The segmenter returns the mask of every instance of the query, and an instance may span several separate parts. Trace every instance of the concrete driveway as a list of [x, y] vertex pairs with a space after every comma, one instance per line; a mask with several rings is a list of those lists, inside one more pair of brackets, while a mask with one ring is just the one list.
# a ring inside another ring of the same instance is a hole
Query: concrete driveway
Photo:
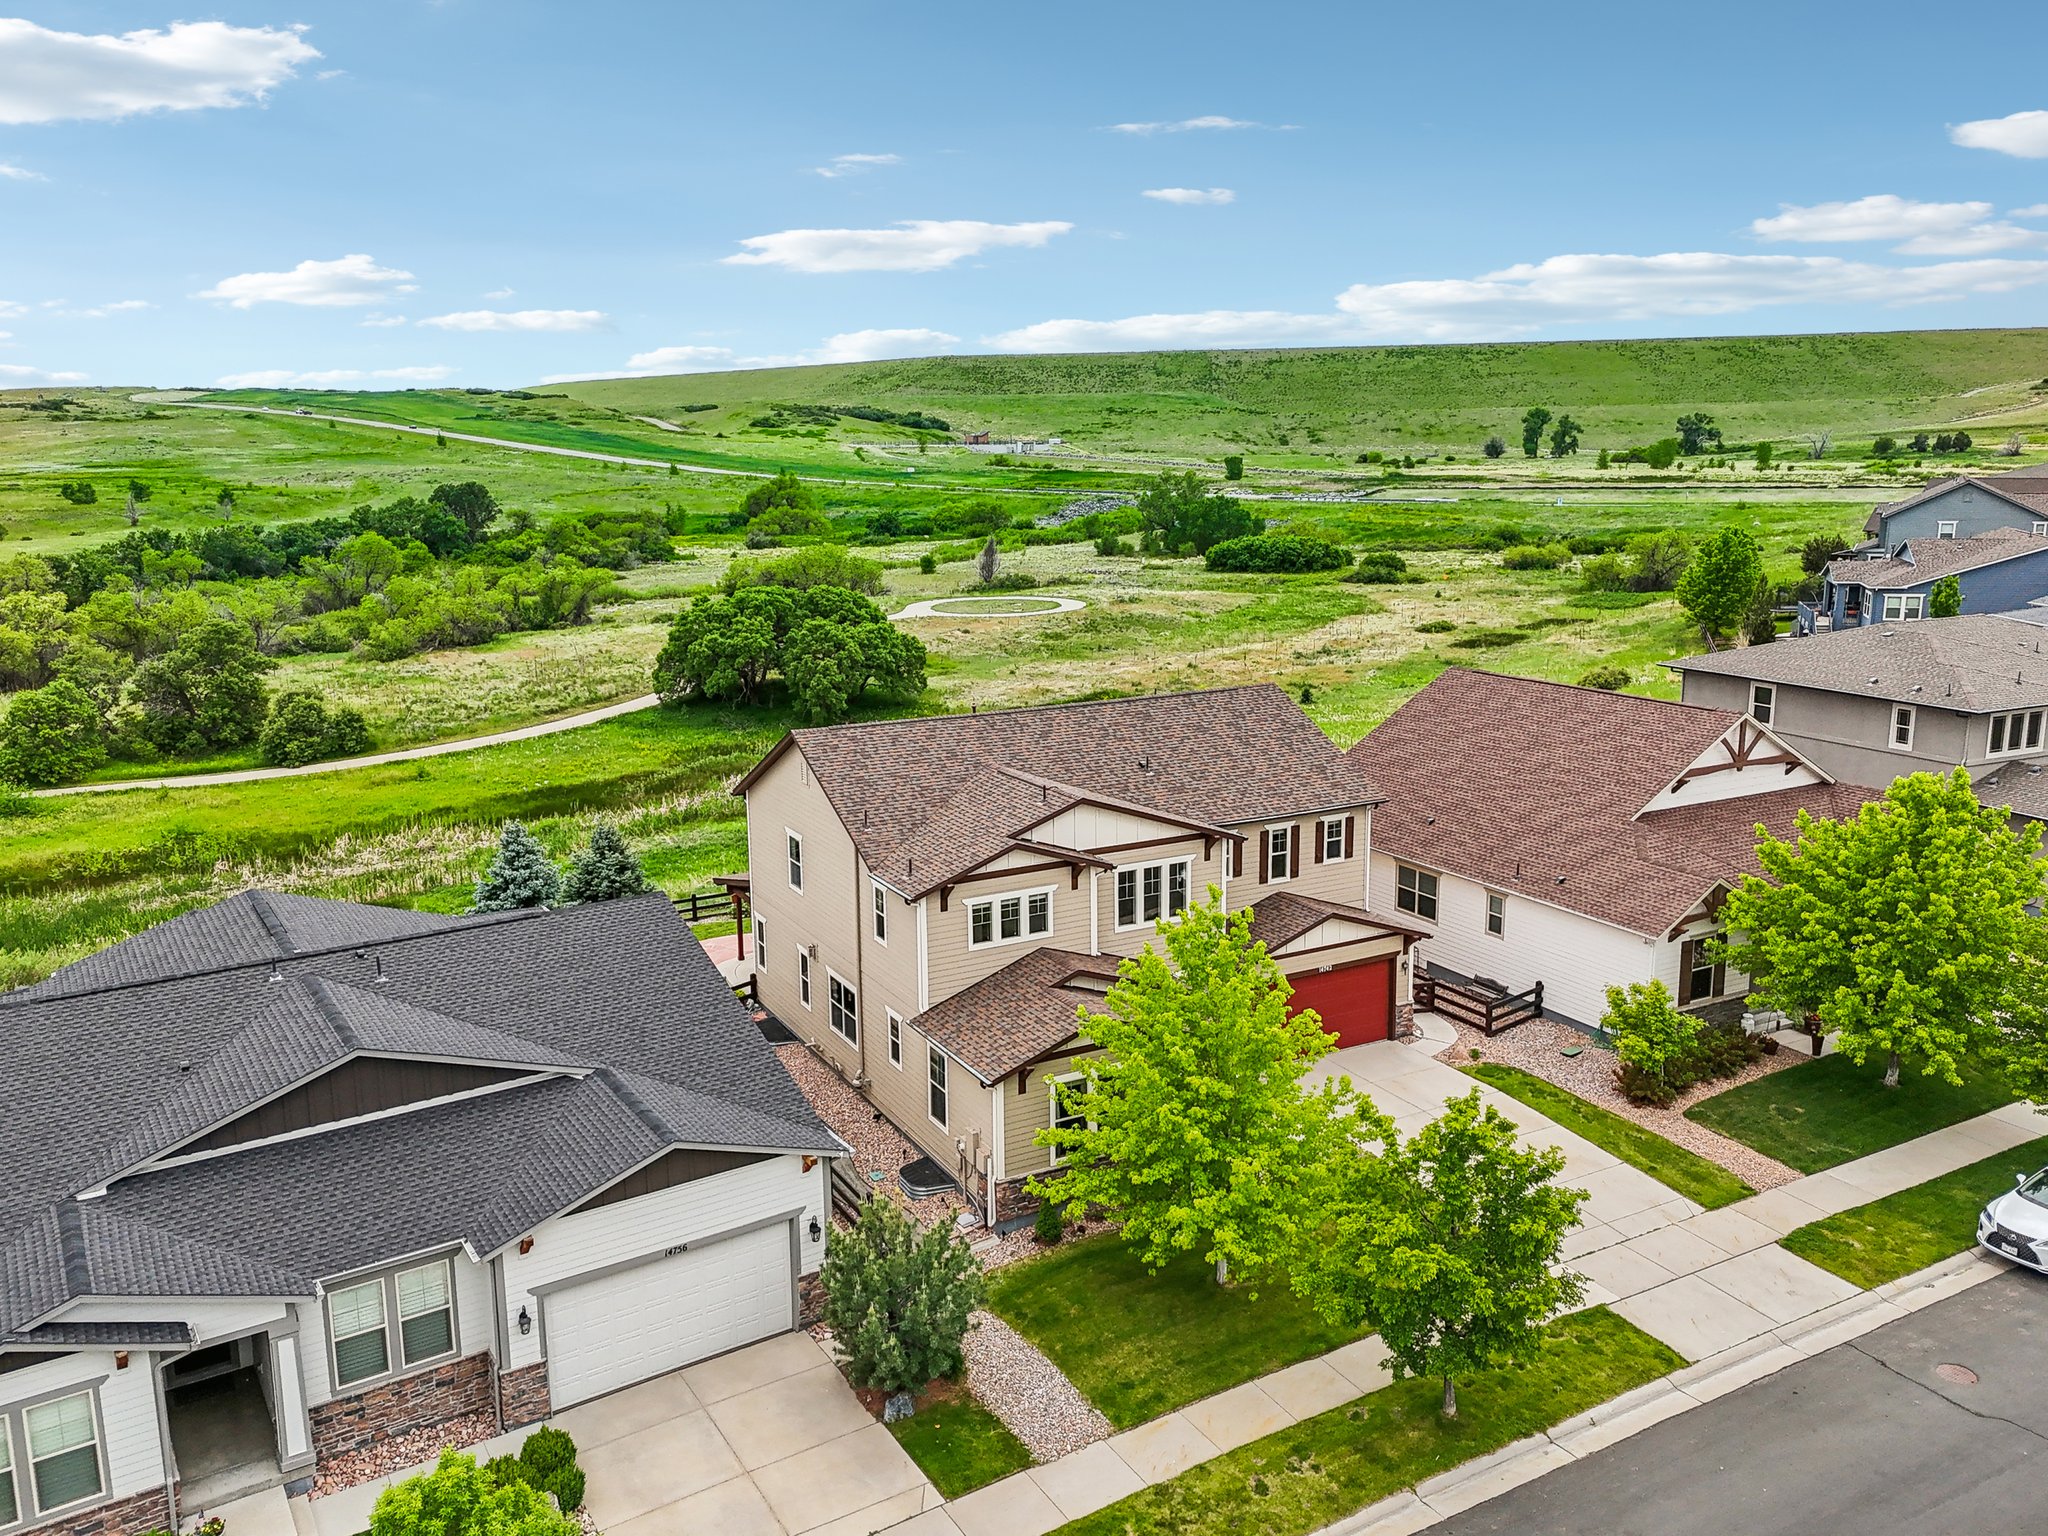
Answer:
[[801, 1333], [785, 1335], [568, 1409], [550, 1421], [574, 1437], [587, 1478], [586, 1509], [607, 1536], [865, 1536], [940, 1504], [940, 1496], [887, 1430], [864, 1410], [820, 1345]]

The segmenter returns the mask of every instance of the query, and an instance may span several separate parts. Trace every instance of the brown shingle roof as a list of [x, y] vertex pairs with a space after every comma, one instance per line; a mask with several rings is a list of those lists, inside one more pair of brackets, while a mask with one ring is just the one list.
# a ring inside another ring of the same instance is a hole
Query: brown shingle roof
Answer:
[[1277, 686], [1263, 685], [992, 712], [901, 719], [794, 731], [738, 784], [741, 793], [792, 744], [801, 752], [870, 868], [910, 895], [923, 894], [1000, 852], [1028, 827], [1078, 801], [1096, 800], [1210, 828], [1377, 802], [1381, 796], [1370, 781]]
[[2048, 705], [2048, 639], [2040, 625], [2007, 615], [1977, 614], [1859, 626], [1762, 646], [1749, 646], [1680, 659], [1664, 664], [1680, 672], [1700, 672], [1969, 712], [1988, 712]]
[[1905, 557], [1884, 558], [1846, 557], [1829, 562], [1827, 577], [1840, 585], [1857, 585], [1882, 590], [1914, 587], [1944, 577], [2048, 550], [2048, 538], [2002, 527], [1966, 538], [1915, 538], [1904, 543]]
[[[984, 1081], [993, 1082], [1074, 1038], [1081, 1007], [1099, 1006], [1106, 984], [1115, 980], [1120, 956], [1087, 954], [1048, 947], [1030, 951], [993, 974], [934, 1005], [911, 1021], [913, 1026]], [[1094, 978], [1095, 987], [1066, 985], [1075, 978]]]
[[1305, 935], [1329, 919], [1336, 918], [1411, 937], [1428, 937], [1428, 930], [1354, 906], [1284, 891], [1261, 895], [1252, 907], [1251, 937], [1266, 947], [1269, 953]]
[[1741, 717], [1725, 711], [1462, 669], [1446, 671], [1351, 750], [1389, 798], [1374, 820], [1375, 847], [1405, 862], [1455, 874], [1645, 934], [1666, 933], [1715, 885], [1755, 870], [1753, 827], [1759, 822], [1786, 836], [1801, 805], [1820, 816], [1849, 815], [1879, 792], [1858, 786], [1820, 785], [1638, 815], [1641, 809]]

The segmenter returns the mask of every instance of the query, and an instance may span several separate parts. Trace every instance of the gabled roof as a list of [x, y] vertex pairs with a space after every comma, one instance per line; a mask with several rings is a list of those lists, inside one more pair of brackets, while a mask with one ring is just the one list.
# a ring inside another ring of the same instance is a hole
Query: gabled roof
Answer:
[[941, 1001], [911, 1020], [915, 1028], [984, 1082], [994, 1082], [1076, 1038], [1079, 1013], [1084, 1006], [1099, 1006], [1107, 984], [1115, 980], [1120, 957], [1045, 947], [1030, 951], [991, 975]]
[[1827, 579], [1842, 585], [1858, 585], [1882, 591], [1917, 587], [1941, 578], [2048, 551], [2048, 536], [2035, 535], [2016, 529], [1999, 528], [1965, 538], [1915, 538], [1900, 545], [1900, 553], [1887, 558], [1842, 557], [1828, 563]]
[[1031, 827], [1069, 805], [1097, 801], [1204, 831], [1378, 801], [1379, 792], [1282, 690], [1270, 683], [1243, 687], [961, 715], [935, 716], [798, 730], [783, 739], [735, 788], [743, 794], [789, 749], [799, 750], [871, 871], [908, 895], [919, 895], [1000, 854]]
[[1674, 670], [1726, 676], [1973, 713], [2048, 706], [2048, 640], [2039, 624], [2004, 615], [1978, 614], [1851, 627], [1766, 645], [1742, 647], [1665, 663]]
[[1251, 937], [1273, 954], [1332, 920], [1371, 927], [1383, 933], [1411, 939], [1427, 937], [1429, 931], [1404, 920], [1392, 919], [1359, 907], [1286, 891], [1261, 894], [1252, 907]]
[[[308, 1296], [323, 1277], [439, 1243], [461, 1242], [485, 1254], [675, 1145], [832, 1154], [840, 1150], [665, 897], [658, 894], [484, 920], [445, 920], [367, 940], [379, 920], [361, 910], [295, 912], [300, 940], [356, 936], [363, 941], [263, 955], [237, 914], [183, 931], [237, 936], [200, 969], [192, 941], [138, 946], [94, 988], [67, 971], [0, 1004], [0, 1334], [32, 1326], [79, 1296]], [[203, 1158], [146, 1167], [81, 1200], [106, 1178], [350, 1054], [387, 1054], [541, 1069], [528, 1081]]]
[[1712, 889], [1755, 870], [1754, 828], [1759, 822], [1787, 836], [1801, 806], [1822, 817], [1851, 814], [1879, 791], [1832, 782], [1644, 812], [1645, 807], [1745, 718], [1727, 711], [1463, 669], [1442, 674], [1351, 750], [1390, 797], [1373, 823], [1375, 850], [1424, 868], [1451, 873], [1646, 935], [1666, 934]]
[[1939, 499], [1960, 488], [1971, 487], [1990, 494], [2033, 516], [2048, 516], [2048, 465], [2034, 465], [1993, 475], [1968, 475], [1940, 480], [1901, 500], [1874, 508], [1865, 525], [1867, 533], [1877, 533], [1885, 520], [1893, 515]]

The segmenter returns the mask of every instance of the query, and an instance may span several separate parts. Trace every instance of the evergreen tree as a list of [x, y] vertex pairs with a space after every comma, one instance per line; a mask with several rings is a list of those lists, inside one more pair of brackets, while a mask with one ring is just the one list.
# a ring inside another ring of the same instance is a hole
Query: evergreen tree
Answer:
[[852, 1230], [835, 1233], [819, 1278], [826, 1296], [822, 1316], [844, 1358], [853, 1385], [892, 1393], [918, 1390], [941, 1376], [956, 1376], [964, 1366], [963, 1341], [984, 1289], [982, 1273], [973, 1255], [944, 1221], [923, 1232], [889, 1199], [869, 1198]]
[[502, 830], [499, 848], [483, 877], [476, 883], [470, 912], [482, 913], [558, 905], [561, 895], [561, 877], [544, 849], [520, 821], [507, 821]]
[[650, 888], [640, 863], [614, 825], [600, 821], [593, 826], [587, 847], [573, 855], [561, 885], [561, 898], [571, 902], [593, 902], [640, 894]]

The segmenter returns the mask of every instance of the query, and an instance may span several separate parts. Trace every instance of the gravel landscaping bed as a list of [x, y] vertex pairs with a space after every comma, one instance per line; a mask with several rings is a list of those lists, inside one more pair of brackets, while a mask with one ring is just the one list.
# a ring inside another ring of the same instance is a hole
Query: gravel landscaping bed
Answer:
[[[1490, 1038], [1460, 1023], [1456, 1045], [1442, 1054], [1444, 1062], [1458, 1067], [1478, 1058], [1520, 1068], [1638, 1124], [1728, 1170], [1760, 1192], [1799, 1179], [1797, 1170], [1685, 1118], [1683, 1110], [1694, 1103], [1809, 1058], [1786, 1050], [1762, 1058], [1729, 1077], [1717, 1078], [1688, 1090], [1668, 1109], [1631, 1104], [1613, 1085], [1614, 1055], [1577, 1029], [1551, 1020], [1535, 1020]], [[1561, 1050], [1570, 1044], [1584, 1047], [1576, 1057], [1563, 1057]]]
[[323, 1460], [308, 1495], [315, 1499], [436, 1459], [443, 1448], [462, 1449], [493, 1437], [498, 1431], [494, 1413], [484, 1411], [439, 1425], [388, 1438], [358, 1451]]
[[953, 1218], [966, 1207], [958, 1194], [948, 1193], [912, 1201], [897, 1182], [899, 1169], [925, 1155], [834, 1070], [801, 1042], [779, 1046], [774, 1049], [799, 1088], [828, 1126], [852, 1147], [855, 1168], [874, 1190], [884, 1193], [926, 1225]]
[[968, 1385], [976, 1397], [1021, 1440], [1039, 1462], [1047, 1462], [1104, 1439], [1112, 1433], [1110, 1424], [1080, 1393], [1051, 1360], [999, 1318], [986, 1311], [977, 1311], [965, 1342]]

